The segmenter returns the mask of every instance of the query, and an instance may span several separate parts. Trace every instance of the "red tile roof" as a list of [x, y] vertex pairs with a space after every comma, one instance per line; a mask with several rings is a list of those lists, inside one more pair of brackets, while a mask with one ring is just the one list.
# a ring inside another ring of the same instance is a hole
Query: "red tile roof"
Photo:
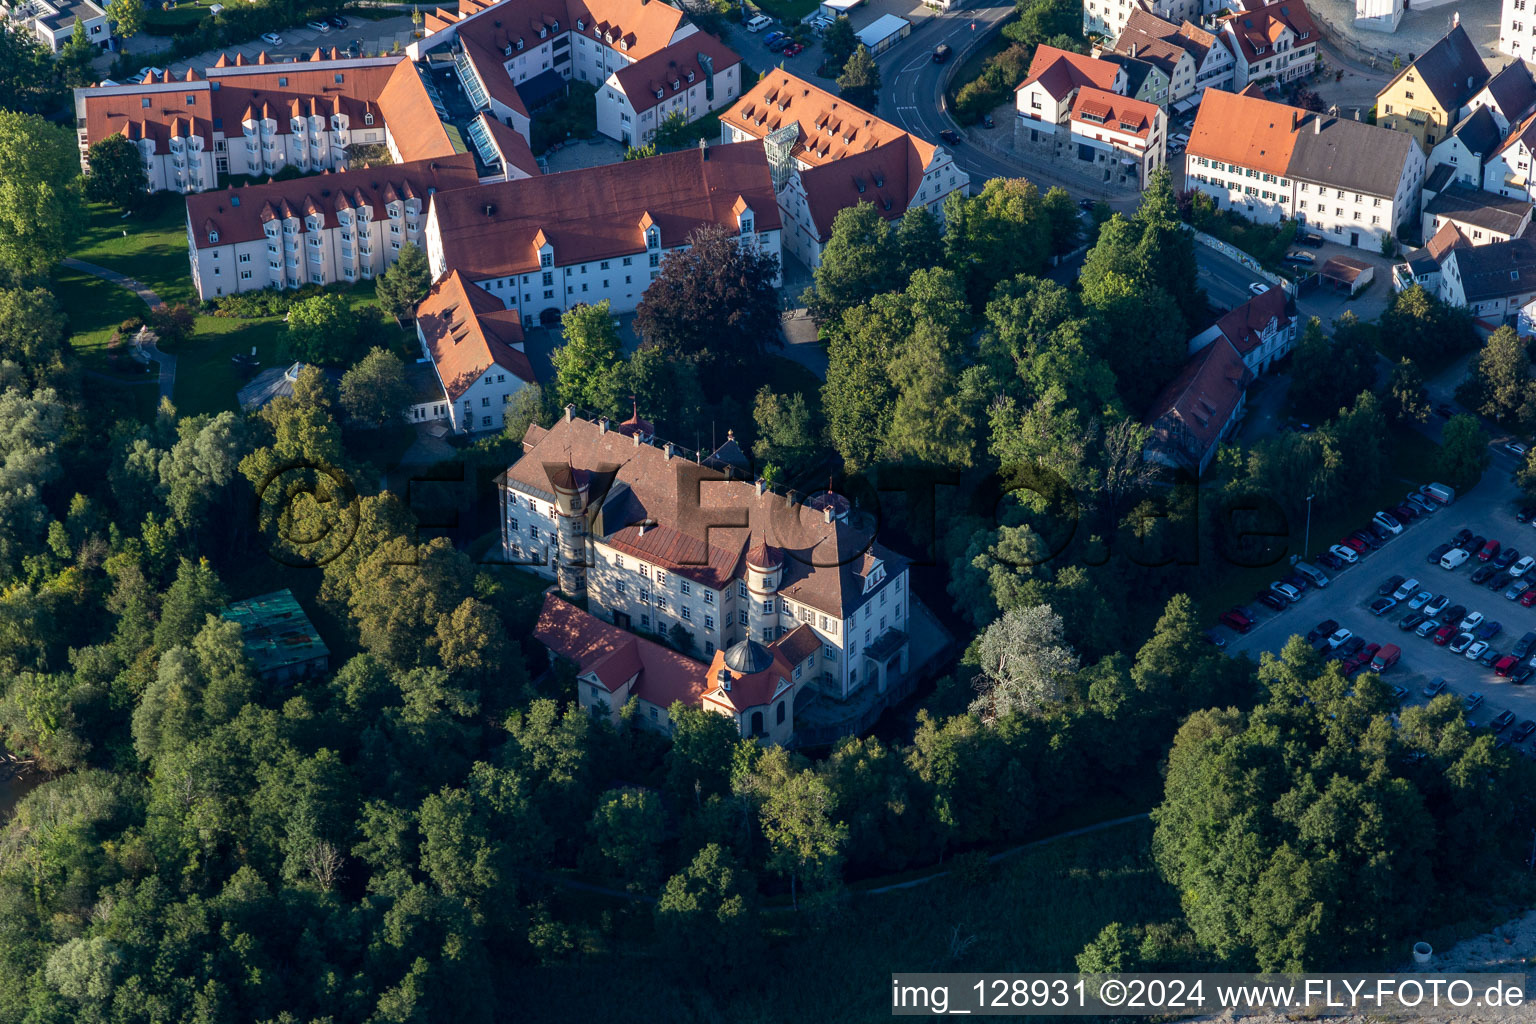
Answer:
[[1093, 88], [1083, 87], [1078, 93], [1071, 111], [1071, 119], [1084, 124], [1138, 137], [1144, 141], [1149, 137], [1160, 111], [1155, 105]]
[[418, 308], [416, 315], [417, 325], [430, 353], [447, 396], [454, 402], [493, 365], [501, 367], [527, 383], [535, 382], [534, 372], [523, 348], [524, 338], [517, 311], [504, 308], [501, 303], [479, 286], [465, 281], [456, 269], [438, 280]]
[[662, 246], [678, 246], [701, 225], [718, 224], [735, 229], [737, 199], [744, 197], [754, 212], [758, 232], [781, 228], [780, 215], [761, 142], [688, 149], [644, 159], [473, 187], [437, 195], [431, 210], [439, 229], [446, 264], [485, 278], [539, 270], [537, 236], [541, 233], [554, 246], [556, 264], [564, 265], [644, 252], [643, 217], [660, 228]]
[[483, 112], [480, 116], [497, 150], [501, 155], [505, 163], [531, 177], [539, 175], [543, 173], [526, 138], [520, 133], [496, 119], [487, 112]]
[[1231, 15], [1222, 24], [1231, 27], [1231, 36], [1236, 38], [1239, 49], [1238, 56], [1251, 64], [1274, 55], [1274, 45], [1289, 27], [1294, 32], [1298, 45], [1316, 41], [1318, 32], [1303, 0], [1280, 0], [1267, 6], [1260, 6]]
[[[400, 152], [402, 161], [429, 160], [453, 156], [456, 150], [436, 112], [413, 61], [402, 60], [395, 67], [379, 95], [377, 103], [392, 139]], [[355, 119], [352, 123], [353, 130], [359, 126]]]
[[699, 31], [654, 54], [618, 70], [613, 75], [636, 113], [648, 110], [668, 98], [687, 91], [690, 86], [690, 73], [694, 82], [702, 82], [705, 76], [699, 57], [701, 53], [711, 59], [716, 75], [741, 62], [740, 56], [717, 38]]
[[[769, 704], [781, 693], [788, 693], [793, 687], [793, 664], [788, 661], [776, 644], [766, 648], [771, 657], [768, 667], [755, 672], [744, 673], [734, 671], [726, 665], [726, 650], [716, 650], [705, 677], [707, 683], [706, 700], [725, 706], [737, 712]], [[730, 689], [724, 689], [722, 674], [730, 680]]]
[[581, 674], [593, 674], [610, 694], [635, 678], [631, 694], [666, 709], [678, 701], [696, 706], [704, 694], [705, 665], [652, 641], [634, 635], [564, 601], [551, 592], [546, 594], [533, 636], [559, 656], [576, 663]]
[[1291, 317], [1287, 310], [1288, 299], [1284, 289], [1277, 287], [1273, 287], [1231, 310], [1217, 321], [1217, 327], [1239, 353], [1245, 355], [1262, 343], [1262, 333], [1272, 321], [1276, 321], [1279, 329], [1283, 330], [1291, 323]]
[[1036, 50], [1026, 77], [1016, 88], [1016, 92], [1036, 82], [1040, 83], [1050, 95], [1059, 101], [1074, 89], [1086, 86], [1112, 91], [1120, 69], [1119, 65], [1085, 55], [1041, 44]]
[[1187, 148], [1187, 156], [1204, 158], [1282, 176], [1287, 175], [1292, 152], [1295, 146], [1297, 119], [1308, 114], [1304, 110], [1256, 97], [1207, 89], [1200, 104]]
[[932, 162], [937, 147], [816, 86], [781, 69], [774, 69], [743, 95], [737, 103], [719, 117], [722, 122], [760, 139], [782, 127], [798, 123], [799, 138], [790, 151], [794, 159], [813, 167], [870, 151], [896, 140], [912, 150], [906, 160], [927, 168]]
[[[213, 148], [213, 94], [206, 84], [196, 83], [186, 88], [170, 88], [160, 86], [150, 89], [127, 91], [112, 87], [96, 88], [88, 91], [85, 96], [86, 138], [88, 146], [113, 134], [123, 134], [135, 141], [146, 138], [156, 140], [155, 152], [162, 155], [168, 153], [173, 121], [190, 118], [193, 131], [203, 139], [208, 152]], [[144, 99], [149, 99], [150, 107], [144, 107]]]
[[1153, 402], [1147, 423], [1153, 429], [1149, 445], [1165, 450], [1194, 469], [1198, 469], [1209, 451], [1218, 441], [1252, 377], [1238, 352], [1223, 338], [1203, 347], [1188, 360], [1178, 375]]

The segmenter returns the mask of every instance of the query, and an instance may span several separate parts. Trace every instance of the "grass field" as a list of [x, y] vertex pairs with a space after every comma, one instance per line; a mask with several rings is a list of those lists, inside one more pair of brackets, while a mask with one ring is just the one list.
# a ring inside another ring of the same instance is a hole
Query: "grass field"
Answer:
[[[1032, 849], [998, 864], [984, 880], [949, 879], [908, 890], [854, 897], [840, 917], [822, 930], [777, 938], [768, 953], [743, 966], [730, 983], [706, 987], [703, 965], [682, 963], [652, 945], [640, 910], [628, 912], [631, 934], [617, 942], [600, 986], [590, 984], [590, 968], [575, 964], [528, 971], [516, 981], [522, 1011], [530, 1019], [603, 1020], [609, 1024], [656, 1020], [655, 1006], [666, 1006], [669, 1022], [760, 1021], [872, 1022], [890, 1019], [889, 992], [891, 971], [1073, 971], [1076, 954], [1108, 923], [1165, 925], [1175, 937], [1186, 937], [1176, 892], [1161, 879], [1149, 857], [1150, 823], [1138, 822]], [[774, 917], [781, 924], [791, 918], [786, 911]]]
[[797, 23], [818, 7], [821, 0], [753, 0], [754, 5], [769, 15], [788, 25]]
[[54, 277], [53, 290], [61, 308], [69, 315], [71, 343], [86, 358], [93, 369], [105, 369], [105, 349], [115, 328], [126, 319], [144, 315], [149, 309], [134, 293], [91, 275], [60, 267]]
[[235, 373], [230, 357], [255, 348], [263, 370], [283, 364], [280, 342], [283, 325], [280, 317], [248, 320], [203, 316], [198, 318], [195, 334], [177, 352], [177, 373], [173, 399], [178, 411], [185, 416], [229, 410], [239, 411], [235, 392], [246, 382]]
[[141, 213], [125, 218], [109, 207], [99, 204], [88, 204], [88, 223], [72, 256], [134, 277], [156, 292], [163, 301], [170, 303], [195, 301], [187, 254], [186, 209], [184, 196], [158, 192]]

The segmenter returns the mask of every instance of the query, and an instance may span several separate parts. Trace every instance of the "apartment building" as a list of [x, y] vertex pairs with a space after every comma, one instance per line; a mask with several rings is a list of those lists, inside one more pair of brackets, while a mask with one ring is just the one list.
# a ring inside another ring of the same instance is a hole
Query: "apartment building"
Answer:
[[941, 218], [944, 199], [952, 192], [967, 190], [970, 177], [956, 165], [949, 151], [910, 134], [811, 83], [777, 68], [765, 76], [720, 118], [722, 141], [759, 143], [764, 149], [783, 227], [783, 248], [807, 267], [817, 267], [838, 211], [865, 202], [872, 203], [887, 220], [897, 220], [912, 206], [924, 206]]
[[[1209, 48], [1181, 33], [1181, 26], [1158, 18], [1143, 9], [1133, 12], [1125, 27], [1114, 41], [1113, 53], [1151, 63], [1159, 69], [1168, 82], [1168, 94], [1160, 104], [1166, 107], [1195, 95], [1200, 67], [1209, 53]], [[1208, 34], [1186, 23], [1185, 28], [1215, 40]], [[1158, 100], [1130, 92], [1133, 98]]]
[[1190, 340], [1189, 351], [1191, 355], [1222, 338], [1239, 354], [1254, 379], [1262, 375], [1291, 353], [1297, 339], [1299, 322], [1293, 299], [1284, 289], [1272, 287], [1226, 313], [1213, 325]]
[[441, 193], [433, 201], [425, 226], [426, 253], [435, 276], [455, 269], [526, 319], [553, 320], [571, 306], [608, 300], [616, 313], [633, 311], [669, 252], [686, 247], [693, 232], [707, 225], [722, 226], [767, 255], [780, 258], [781, 222], [761, 142], [732, 145], [700, 147], [638, 160]]
[[0, 4], [0, 14], [4, 14], [4, 21], [0, 21], [0, 31], [10, 30], [10, 25], [29, 33], [56, 55], [72, 37], [77, 21], [82, 23], [89, 43], [101, 48], [109, 47], [112, 36], [112, 27], [105, 13], [105, 5], [94, 0], [10, 0]]
[[[596, 100], [599, 131], [626, 144], [642, 144], [666, 115], [678, 110], [691, 122], [736, 98], [742, 87], [739, 57], [721, 42], [698, 29], [679, 9], [657, 0], [504, 0], [490, 4], [461, 0], [455, 12], [439, 8], [424, 18], [425, 37], [406, 48], [412, 59], [451, 54], [459, 80], [471, 104], [528, 137], [531, 110], [560, 94], [569, 81], [587, 82], [599, 88]], [[639, 74], [620, 74], [638, 63], [646, 65]]]
[[393, 263], [405, 243], [424, 247], [424, 222], [432, 194], [476, 185], [475, 163], [467, 153], [451, 157], [361, 169], [194, 194], [187, 197], [187, 228], [192, 279], [201, 300], [266, 288], [287, 289], [312, 284], [346, 284], [374, 278]]
[[1039, 123], [1031, 126], [1040, 131], [1052, 133], [1065, 124], [1078, 91], [1084, 87], [1122, 95], [1126, 95], [1128, 83], [1126, 69], [1120, 64], [1041, 44], [1036, 50], [1025, 78], [1015, 89], [1015, 106], [1019, 116]]
[[447, 417], [456, 433], [499, 432], [504, 424], [505, 406], [519, 390], [536, 380], [526, 350], [519, 312], [504, 307], [501, 302], [454, 270], [439, 278], [416, 311], [416, 329], [423, 356], [430, 361], [447, 402]]
[[1289, 82], [1313, 71], [1316, 64], [1319, 33], [1303, 0], [1279, 0], [1274, 3], [1231, 14], [1220, 21], [1220, 29], [1235, 57], [1233, 87], [1240, 90], [1250, 83]]
[[1114, 40], [1138, 12], [1148, 12], [1159, 18], [1177, 23], [1186, 22], [1198, 23], [1203, 16], [1221, 10], [1226, 5], [1210, 0], [1085, 0], [1083, 7], [1083, 31], [1085, 35]]
[[582, 419], [571, 409], [551, 428], [531, 426], [523, 442], [524, 454], [500, 477], [503, 550], [509, 561], [557, 583], [568, 600], [586, 599], [588, 612], [621, 628], [680, 639], [710, 659], [747, 639], [766, 647], [805, 626], [815, 640], [792, 665], [791, 679], [840, 700], [865, 687], [881, 693], [907, 671], [909, 602], [907, 561], [885, 548], [839, 496], [817, 495], [805, 501], [705, 466], [701, 455], [654, 441], [653, 428], [637, 416], [622, 424]]
[[1504, 55], [1521, 60], [1529, 61], [1536, 60], [1536, 14], [1529, 5], [1529, 0], [1502, 0], [1497, 50]]
[[[1527, 198], [1500, 196], [1458, 181], [1436, 182], [1431, 196], [1430, 184], [1426, 183], [1421, 221], [1421, 238], [1430, 239], [1444, 226], [1451, 224], [1474, 246], [1521, 237], [1529, 227], [1534, 206]], [[1445, 174], [1442, 168], [1432, 178]]]
[[1160, 106], [1092, 88], [1079, 89], [1068, 117], [1069, 136], [1078, 163], [1107, 183], [1131, 184], [1145, 189], [1149, 175], [1166, 162], [1166, 115]]
[[1490, 76], [1486, 66], [1458, 21], [1445, 36], [1415, 61], [1400, 71], [1377, 95], [1378, 125], [1405, 132], [1413, 136], [1427, 152], [1469, 111], [1471, 102], [1489, 84]]
[[1143, 188], [1149, 174], [1166, 162], [1166, 116], [1162, 105], [1128, 97], [1136, 65], [1146, 63], [1110, 54], [1114, 59], [1095, 58], [1043, 45], [1038, 47], [1025, 80], [1015, 90], [1015, 105], [1020, 117], [1015, 130], [1015, 143], [1107, 184]]
[[351, 59], [317, 49], [306, 62], [273, 63], [263, 51], [254, 62], [223, 56], [203, 73], [190, 69], [180, 80], [148, 73], [143, 81], [124, 85], [104, 84], [74, 90], [74, 101], [82, 167], [88, 172], [88, 147], [110, 135], [121, 134], [136, 144], [144, 158], [150, 189], [192, 193], [215, 188], [230, 175], [265, 177], [291, 167], [307, 174], [348, 169], [352, 162], [366, 162], [370, 151], [397, 163], [444, 158], [465, 150], [462, 141], [443, 126], [414, 64], [401, 57]]
[[1419, 190], [1425, 176], [1425, 156], [1412, 136], [1353, 120], [1311, 112], [1255, 97], [1211, 90], [1201, 103], [1185, 158], [1186, 185], [1210, 195], [1220, 208], [1233, 210], [1253, 221], [1272, 223], [1291, 218], [1334, 242], [1375, 250], [1405, 221], [1417, 217]]

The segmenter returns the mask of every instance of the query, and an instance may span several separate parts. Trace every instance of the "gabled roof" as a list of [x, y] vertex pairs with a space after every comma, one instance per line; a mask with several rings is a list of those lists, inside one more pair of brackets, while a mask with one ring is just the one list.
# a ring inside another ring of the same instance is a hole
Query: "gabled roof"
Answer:
[[732, 209], [739, 198], [746, 197], [760, 231], [780, 229], [781, 219], [762, 143], [752, 142], [687, 149], [642, 159], [439, 193], [432, 206], [446, 263], [479, 278], [532, 272], [540, 268], [535, 237], [542, 231], [554, 250], [557, 265], [628, 256], [645, 249], [641, 219], [648, 214], [660, 230], [662, 247], [678, 246], [700, 226], [715, 224], [734, 228], [738, 219]]
[[1298, 124], [1288, 171], [1292, 177], [1380, 197], [1395, 197], [1410, 150], [1418, 144], [1409, 134], [1345, 118], [1312, 113]]
[[441, 160], [429, 160], [315, 175], [237, 188], [226, 188], [189, 195], [186, 199], [189, 223], [213, 227], [219, 235], [218, 243], [210, 242], [205, 231], [195, 232], [193, 242], [199, 249], [263, 238], [267, 220], [318, 214], [324, 218], [324, 229], [339, 226], [338, 211], [369, 206], [374, 222], [387, 219], [386, 203], [398, 198], [419, 197], [424, 211], [431, 193], [466, 187], [477, 181], [472, 158], [464, 153]]
[[1120, 71], [1119, 64], [1043, 44], [1037, 47], [1026, 77], [1014, 91], [1019, 91], [1038, 82], [1048, 94], [1058, 101], [1063, 100], [1075, 89], [1087, 86], [1112, 91]]
[[1288, 27], [1295, 35], [1299, 44], [1317, 40], [1317, 29], [1303, 0], [1279, 0], [1272, 4], [1238, 12], [1223, 21], [1223, 25], [1238, 44], [1238, 55], [1250, 63], [1273, 55], [1275, 43], [1280, 40]]
[[418, 327], [448, 398], [456, 402], [491, 366], [500, 367], [528, 384], [536, 380], [524, 348], [524, 340], [518, 311], [509, 309], [482, 288], [465, 280], [455, 268], [438, 280], [417, 309], [416, 318]]
[[648, 110], [667, 99], [686, 92], [694, 82], [702, 82], [705, 77], [701, 56], [709, 59], [716, 75], [740, 63], [741, 58], [736, 52], [711, 35], [699, 31], [652, 55], [614, 71], [613, 77], [629, 101], [631, 108], [638, 113]]
[[1448, 254], [1447, 263], [1454, 261], [1458, 270], [1466, 303], [1470, 303], [1520, 294], [1536, 292], [1536, 243], [1528, 239], [1520, 238], [1481, 246], [1455, 247]]
[[580, 675], [593, 677], [611, 694], [633, 679], [631, 694], [665, 709], [678, 701], [696, 705], [703, 696], [706, 666], [675, 651], [605, 622], [547, 591], [533, 635], [553, 653], [577, 664]]
[[[730, 648], [716, 651], [706, 674], [706, 699], [726, 706], [737, 712], [771, 704], [775, 697], [793, 688], [793, 663], [788, 660], [777, 644], [764, 646], [749, 638]], [[740, 670], [731, 667], [732, 657], [745, 645], [756, 649], [761, 665], [756, 661], [742, 665]], [[728, 690], [723, 684], [728, 680], [730, 685]], [[809, 629], [803, 624], [796, 629]]]
[[1390, 89], [1400, 81], [1426, 87], [1443, 110], [1454, 116], [1489, 80], [1489, 73], [1475, 46], [1459, 23], [1417, 59], [1397, 74], [1383, 91]]
[[1295, 122], [1305, 111], [1256, 97], [1229, 93], [1212, 88], [1207, 89], [1200, 104], [1187, 148], [1188, 154], [1279, 175], [1287, 174], [1296, 137]]
[[800, 181], [805, 190], [809, 212], [819, 240], [824, 242], [830, 238], [833, 221], [840, 210], [866, 202], [872, 204], [885, 220], [897, 220], [904, 214], [923, 177], [922, 166], [914, 166], [911, 147], [899, 140], [891, 140], [872, 150], [850, 155], [836, 162], [810, 167], [800, 173]]
[[1498, 148], [1497, 154], [1501, 155], [1517, 144], [1523, 144], [1527, 150], [1536, 151], [1536, 113], [1532, 113], [1522, 122], [1512, 127], [1510, 132]]
[[504, 164], [504, 169], [508, 167], [516, 169], [526, 176], [533, 177], [543, 173], [527, 139], [521, 134], [486, 112], [482, 112], [479, 116]]
[[[1167, 38], [1150, 34], [1134, 23], [1138, 13], [1154, 20], [1162, 21], [1138, 8], [1115, 41], [1113, 49], [1116, 53], [1151, 63], [1171, 77], [1180, 61], [1186, 54], [1187, 48], [1171, 23], [1163, 22], [1169, 29]], [[1203, 53], [1198, 57], [1190, 53], [1191, 59], [1198, 65]]]
[[1498, 123], [1490, 109], [1486, 107], [1479, 107], [1454, 126], [1446, 136], [1446, 140], [1456, 138], [1472, 153], [1485, 160], [1496, 151], [1501, 140], [1501, 134]]
[[1526, 64], [1520, 60], [1514, 60], [1493, 75], [1488, 81], [1480, 94], [1496, 105], [1506, 122], [1516, 122], [1536, 108], [1536, 82]]
[[1217, 321], [1217, 328], [1240, 355], [1246, 355], [1263, 343], [1263, 333], [1273, 321], [1281, 331], [1287, 328], [1292, 321], [1287, 293], [1281, 288], [1273, 287], [1231, 310]]
[[1529, 202], [1518, 198], [1501, 196], [1460, 182], [1454, 182], [1446, 187], [1426, 205], [1424, 213], [1511, 236], [1518, 234], [1531, 216], [1534, 206]]
[[1069, 117], [1073, 121], [1147, 139], [1153, 128], [1160, 111], [1156, 105], [1097, 89], [1085, 87], [1078, 91]]
[[1218, 441], [1252, 377], [1241, 356], [1225, 338], [1220, 338], [1195, 353], [1152, 405], [1147, 423], [1152, 429], [1151, 445], [1164, 450], [1193, 470], [1198, 470], [1206, 454]]
[[780, 69], [773, 69], [743, 95], [739, 101], [719, 117], [721, 122], [760, 139], [781, 128], [798, 124], [799, 137], [791, 149], [791, 157], [805, 165], [816, 166], [880, 147], [896, 139], [911, 149], [911, 158], [925, 169], [932, 163], [937, 147], [803, 79]]

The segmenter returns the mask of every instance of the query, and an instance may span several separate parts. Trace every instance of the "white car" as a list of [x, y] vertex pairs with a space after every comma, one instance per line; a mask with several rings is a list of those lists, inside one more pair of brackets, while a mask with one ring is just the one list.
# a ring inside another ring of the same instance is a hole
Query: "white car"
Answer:
[[158, 67], [146, 66], [138, 69], [136, 76], [137, 81], [142, 83], [147, 76], [152, 74], [157, 80], [164, 80], [167, 74], [166, 69]]
[[1505, 450], [1516, 456], [1523, 457], [1527, 454], [1528, 448], [1524, 443], [1511, 441], [1504, 445]]
[[1352, 631], [1346, 628], [1341, 628], [1328, 637], [1327, 642], [1330, 649], [1335, 649], [1347, 641], [1353, 636]]
[[319, 20], [314, 20], [306, 23], [306, 28], [322, 33], [329, 33], [332, 27], [326, 22]]
[[1531, 556], [1524, 556], [1506, 570], [1514, 577], [1521, 577], [1536, 565], [1536, 559]]
[[1454, 570], [1466, 562], [1470, 557], [1469, 551], [1459, 548], [1454, 548], [1442, 557], [1440, 563], [1441, 568], [1447, 570]]
[[1428, 591], [1420, 591], [1408, 601], [1408, 607], [1412, 610], [1421, 610], [1427, 603], [1431, 601], [1434, 595]]
[[1283, 582], [1275, 582], [1270, 584], [1270, 591], [1291, 603], [1296, 603], [1301, 599], [1302, 594], [1298, 589], [1291, 585]]
[[264, 33], [260, 38], [262, 42], [275, 46], [279, 46], [284, 45], [284, 40], [278, 33], [274, 32]]
[[1442, 623], [1438, 619], [1430, 618], [1419, 624], [1415, 631], [1418, 636], [1423, 637], [1427, 637], [1441, 627]]
[[1463, 655], [1470, 660], [1477, 660], [1487, 649], [1489, 645], [1484, 641], [1476, 641], [1467, 647]]
[[1255, 296], [1259, 296], [1265, 294], [1269, 289], [1269, 285], [1261, 282], [1251, 282], [1248, 286], [1248, 290]]
[[1401, 523], [1392, 515], [1384, 511], [1380, 511], [1373, 518], [1373, 523], [1379, 525], [1394, 535], [1401, 533], [1403, 528]]
[[1441, 595], [1434, 598], [1425, 605], [1423, 609], [1425, 614], [1433, 617], [1439, 615], [1450, 603], [1450, 598], [1446, 595]]
[[1472, 611], [1461, 622], [1458, 627], [1459, 630], [1464, 632], [1474, 630], [1482, 624], [1485, 618], [1484, 614], [1478, 611]]
[[774, 24], [774, 19], [765, 15], [759, 14], [746, 22], [746, 27], [749, 32], [756, 33]]
[[[1401, 601], [1405, 600], [1415, 593], [1421, 582], [1413, 578], [1409, 578], [1402, 583], [1391, 595], [1396, 600]], [[1426, 596], [1425, 601], [1429, 598]]]
[[1334, 545], [1329, 548], [1329, 552], [1341, 561], [1348, 565], [1352, 565], [1358, 562], [1359, 558], [1357, 552], [1350, 548], [1342, 545]]

